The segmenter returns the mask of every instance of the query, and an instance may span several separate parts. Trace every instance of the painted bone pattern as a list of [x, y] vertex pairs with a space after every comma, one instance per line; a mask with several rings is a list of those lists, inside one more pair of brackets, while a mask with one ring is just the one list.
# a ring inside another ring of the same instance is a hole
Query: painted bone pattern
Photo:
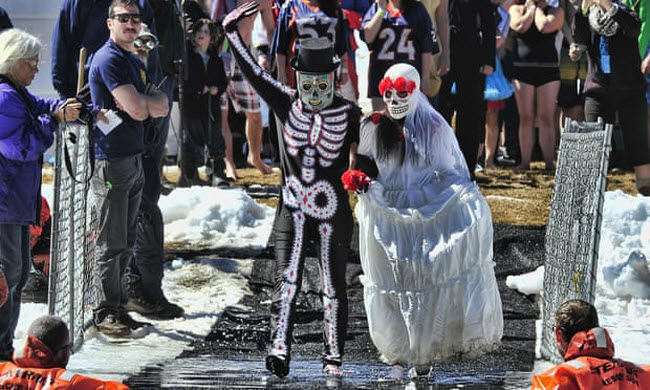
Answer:
[[321, 167], [330, 167], [339, 156], [345, 140], [347, 125], [347, 111], [351, 106], [345, 105], [332, 109], [328, 109], [315, 113], [303, 113], [301, 101], [296, 100], [292, 105], [283, 134], [285, 144], [290, 155], [297, 157], [303, 149], [302, 164], [302, 172], [301, 177], [304, 182], [311, 183], [315, 178], [315, 165], [317, 161]]

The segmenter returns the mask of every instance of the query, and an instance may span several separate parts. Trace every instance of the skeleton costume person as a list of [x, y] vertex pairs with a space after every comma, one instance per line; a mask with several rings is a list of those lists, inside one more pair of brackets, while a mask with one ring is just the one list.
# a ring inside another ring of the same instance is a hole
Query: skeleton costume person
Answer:
[[350, 165], [350, 149], [353, 157], [358, 142], [360, 111], [355, 105], [334, 94], [335, 79], [334, 73], [340, 63], [334, 57], [331, 41], [324, 37], [302, 40], [298, 55], [291, 64], [297, 73], [298, 91], [281, 84], [260, 68], [247, 50], [237, 30], [238, 21], [256, 12], [257, 3], [246, 3], [229, 14], [223, 22], [234, 57], [248, 81], [268, 104], [283, 124], [278, 134], [282, 176], [281, 181], [282, 189], [281, 202], [275, 225], [276, 282], [271, 305], [271, 344], [265, 367], [280, 377], [287, 376], [289, 369], [292, 333], [295, 319], [295, 302], [301, 285], [305, 247], [313, 242], [318, 247], [322, 285], [322, 298], [324, 310], [324, 370], [327, 375], [340, 376], [348, 316], [345, 271], [352, 231], [353, 221], [347, 193], [340, 180], [341, 175]]
[[[373, 114], [362, 122], [356, 165], [375, 179], [360, 196], [355, 211], [359, 223], [360, 257], [363, 270], [364, 300], [371, 338], [385, 362], [395, 365], [389, 375], [395, 379], [401, 379], [404, 366], [411, 366], [410, 376], [426, 375], [433, 361], [456, 357], [472, 357], [490, 350], [500, 341], [503, 333], [502, 309], [492, 262], [493, 229], [490, 210], [477, 185], [471, 181], [466, 163], [452, 130], [442, 116], [433, 109], [420, 89], [420, 77], [413, 65], [397, 64], [389, 68], [378, 87], [387, 105], [387, 111]], [[352, 190], [365, 190], [360, 184]]]

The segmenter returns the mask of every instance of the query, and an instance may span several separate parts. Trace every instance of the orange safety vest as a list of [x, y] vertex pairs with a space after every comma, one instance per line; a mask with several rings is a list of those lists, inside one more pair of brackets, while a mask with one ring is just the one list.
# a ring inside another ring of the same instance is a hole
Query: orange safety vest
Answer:
[[53, 363], [53, 355], [49, 348], [37, 338], [30, 335], [26, 341], [23, 349], [14, 353], [14, 362], [7, 361], [0, 363], [0, 390], [64, 390], [129, 390], [128, 386], [117, 382], [105, 381], [81, 375], [76, 374], [63, 368], [45, 368]]
[[581, 389], [598, 390], [635, 390], [650, 389], [650, 366], [639, 366], [621, 359], [614, 359], [614, 345], [606, 329], [602, 328], [594, 328], [589, 330], [576, 333], [571, 340], [564, 356], [565, 362], [533, 377], [531, 390], [577, 390]]

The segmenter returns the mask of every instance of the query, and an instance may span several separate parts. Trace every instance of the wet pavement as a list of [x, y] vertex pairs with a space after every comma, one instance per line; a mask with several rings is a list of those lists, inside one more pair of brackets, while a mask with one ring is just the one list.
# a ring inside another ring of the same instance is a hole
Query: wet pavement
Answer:
[[[520, 389], [530, 387], [530, 376], [535, 360], [535, 321], [539, 316], [538, 305], [531, 299], [505, 287], [505, 277], [532, 271], [544, 262], [544, 228], [496, 225], [494, 247], [497, 279], [502, 300], [504, 319], [504, 336], [501, 344], [492, 352], [473, 360], [435, 363], [430, 378], [410, 381], [406, 373], [402, 381], [381, 381], [389, 368], [379, 360], [379, 356], [369, 336], [363, 303], [363, 289], [359, 279], [361, 272], [355, 244], [348, 260], [347, 276], [349, 300], [349, 322], [343, 371], [344, 377], [341, 382], [330, 382], [321, 373], [320, 355], [322, 351], [322, 315], [317, 260], [308, 256], [297, 308], [297, 324], [294, 331], [291, 372], [287, 378], [281, 379], [275, 377], [265, 370], [263, 362], [269, 339], [269, 308], [274, 262], [268, 255], [258, 254], [248, 281], [253, 294], [245, 297], [238, 305], [227, 308], [204, 340], [195, 343], [170, 363], [146, 368], [125, 382], [135, 389], [174, 388], [191, 389], [318, 389], [331, 388], [354, 389]], [[247, 257], [251, 255], [250, 251], [239, 252], [235, 249], [219, 250], [218, 256]]]

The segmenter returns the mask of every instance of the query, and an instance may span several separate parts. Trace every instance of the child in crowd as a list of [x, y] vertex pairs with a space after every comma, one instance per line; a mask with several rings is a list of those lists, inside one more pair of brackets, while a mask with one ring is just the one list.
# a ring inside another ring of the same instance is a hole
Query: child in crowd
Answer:
[[182, 175], [178, 186], [189, 186], [202, 183], [199, 179], [197, 169], [204, 161], [206, 147], [208, 152], [208, 173], [210, 184], [217, 186], [227, 185], [225, 171], [225, 152], [224, 139], [221, 133], [221, 120], [220, 97], [227, 87], [227, 79], [222, 61], [216, 49], [219, 40], [216, 25], [208, 19], [199, 19], [192, 25], [188, 42], [187, 63], [187, 74], [184, 86], [184, 97], [182, 151], [181, 165]]
[[499, 111], [505, 108], [505, 99], [509, 98], [514, 93], [514, 88], [504, 75], [501, 65], [501, 58], [504, 52], [503, 48], [509, 31], [509, 15], [506, 9], [512, 4], [512, 0], [492, 0], [493, 4], [498, 5], [495, 11], [496, 23], [496, 43], [497, 55], [495, 61], [496, 67], [494, 72], [486, 77], [486, 84], [484, 92], [484, 97], [487, 102], [484, 149], [485, 165], [486, 169], [496, 168], [495, 159], [497, 148], [499, 132], [498, 119], [499, 115]]

